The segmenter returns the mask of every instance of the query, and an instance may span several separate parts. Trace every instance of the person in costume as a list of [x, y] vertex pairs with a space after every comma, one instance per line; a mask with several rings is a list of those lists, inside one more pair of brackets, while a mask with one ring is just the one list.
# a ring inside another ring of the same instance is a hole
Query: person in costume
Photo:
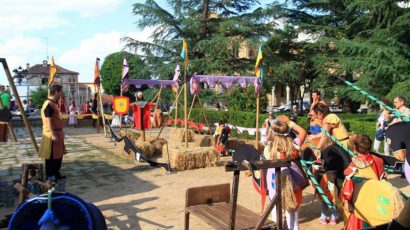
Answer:
[[[282, 183], [284, 183], [282, 193], [284, 204], [283, 208], [287, 212], [285, 213], [288, 229], [299, 229], [299, 214], [302, 201], [302, 190], [309, 184], [303, 174], [302, 170], [296, 161], [299, 157], [299, 146], [305, 139], [307, 134], [304, 129], [292, 121], [290, 121], [288, 117], [281, 115], [276, 119], [278, 120], [271, 125], [272, 133], [273, 135], [269, 137], [267, 146], [268, 150], [264, 151], [264, 155], [267, 160], [276, 159], [283, 159], [290, 158], [292, 161], [290, 167], [282, 168]], [[266, 179], [267, 177], [267, 185], [270, 199], [272, 199], [276, 193], [275, 186], [275, 169], [268, 169]], [[291, 128], [295, 131], [297, 136], [294, 140], [290, 134]], [[272, 211], [272, 219], [276, 222], [276, 212]]]
[[316, 116], [315, 111], [314, 113], [314, 108], [318, 103], [326, 105], [326, 102], [321, 99], [321, 92], [318, 90], [313, 90], [312, 95], [311, 93], [312, 99], [311, 105], [310, 107], [310, 111], [308, 115], [308, 117], [310, 128], [309, 127], [310, 134], [316, 134], [320, 133], [320, 129], [317, 128], [317, 125], [320, 125], [320, 121]]
[[[313, 110], [315, 115], [319, 121], [319, 125], [328, 132], [345, 146], [347, 145], [349, 138], [347, 130], [344, 125], [342, 121], [336, 114], [330, 113], [329, 107], [326, 104], [319, 103], [314, 106]], [[328, 138], [325, 134], [321, 133], [310, 137], [311, 140], [316, 137], [320, 137], [319, 143], [315, 146], [319, 149], [325, 149], [328, 139]]]
[[[349, 138], [347, 130], [344, 125], [340, 118], [335, 114], [331, 113], [329, 108], [326, 104], [320, 103], [316, 103], [312, 109], [314, 115], [317, 120], [317, 125], [324, 129], [331, 134], [345, 146], [347, 146], [348, 140]], [[323, 133], [317, 133], [319, 134], [312, 135], [308, 137], [308, 141], [317, 140], [319, 141], [315, 141], [317, 149], [321, 150], [321, 154], [326, 151], [326, 155], [330, 155], [327, 152], [331, 152], [335, 149], [339, 149], [340, 151], [344, 151], [339, 147], [334, 144], [332, 146], [328, 137]], [[321, 215], [318, 221], [323, 224], [327, 224], [329, 218], [329, 223], [333, 225], [337, 224], [338, 216], [334, 213], [329, 214], [329, 209], [326, 203], [322, 202]], [[315, 152], [317, 158], [321, 157]], [[338, 177], [343, 177], [343, 175], [339, 175]], [[336, 210], [335, 206], [333, 210]], [[331, 148], [327, 147], [334, 146]]]
[[[389, 126], [386, 132], [386, 142], [389, 143], [394, 155], [398, 160], [405, 161], [404, 169], [406, 178], [408, 183], [410, 184], [410, 122], [400, 122], [393, 125]], [[407, 200], [402, 211], [398, 217], [390, 224], [391, 228], [388, 229], [410, 229], [410, 200]]]
[[78, 123], [77, 118], [75, 115], [76, 115], [76, 110], [75, 103], [72, 101], [71, 100], [69, 107], [69, 115], [72, 115], [69, 118], [69, 125], [75, 127], [76, 127], [77, 123]]
[[349, 148], [353, 150], [353, 152], [357, 154], [352, 160], [348, 168], [345, 169], [344, 173], [346, 177], [341, 193], [341, 199], [343, 202], [343, 206], [344, 210], [350, 213], [344, 212], [347, 216], [347, 221], [345, 224], [345, 229], [353, 230], [358, 229], [362, 229], [368, 227], [367, 223], [357, 217], [353, 211], [353, 206], [352, 202], [354, 190], [354, 181], [359, 178], [364, 179], [373, 179], [380, 180], [384, 178], [384, 171], [383, 160], [380, 158], [369, 153], [371, 149], [372, 144], [371, 139], [366, 135], [358, 134], [349, 139]]
[[49, 94], [47, 99], [44, 103], [41, 109], [41, 115], [43, 126], [42, 139], [39, 152], [39, 156], [45, 159], [45, 165], [46, 175], [49, 180], [55, 179], [56, 180], [64, 179], [66, 177], [60, 174], [60, 170], [63, 158], [63, 154], [65, 154], [64, 135], [64, 123], [60, 116], [60, 112], [57, 102], [63, 93], [61, 85], [52, 85], [49, 90]]
[[58, 106], [60, 110], [60, 112], [65, 114], [66, 112], [66, 107], [65, 100], [64, 96], [61, 96], [58, 101]]

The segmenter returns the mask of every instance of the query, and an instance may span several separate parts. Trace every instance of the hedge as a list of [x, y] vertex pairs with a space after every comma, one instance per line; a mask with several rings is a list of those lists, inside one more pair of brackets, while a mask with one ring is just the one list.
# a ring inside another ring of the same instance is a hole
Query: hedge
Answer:
[[[222, 120], [230, 124], [235, 125], [241, 127], [249, 127], [247, 128], [255, 127], [256, 118], [256, 114], [251, 112], [237, 111], [219, 111], [211, 109], [205, 109], [206, 117], [212, 128], [216, 122], [217, 123]], [[375, 114], [337, 114], [342, 120], [349, 132], [360, 133], [368, 135], [373, 141], [376, 128], [376, 121]], [[199, 123], [206, 123], [201, 109], [195, 108], [191, 110], [190, 120]], [[307, 129], [309, 125], [308, 124], [307, 115], [303, 117], [298, 117], [298, 124]], [[260, 114], [260, 125], [262, 125], [264, 120], [269, 116], [266, 114]], [[255, 137], [247, 134], [243, 134], [239, 136], [247, 139], [254, 139]], [[183, 110], [179, 109], [178, 112], [179, 118], [183, 118]], [[232, 130], [232, 136], [238, 136], [235, 130]], [[175, 114], [171, 114], [171, 118], [174, 118]]]

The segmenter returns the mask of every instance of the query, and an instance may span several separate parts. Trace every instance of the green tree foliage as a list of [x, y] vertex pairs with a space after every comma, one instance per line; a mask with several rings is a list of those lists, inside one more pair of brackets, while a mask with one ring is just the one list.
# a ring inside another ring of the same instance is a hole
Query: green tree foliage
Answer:
[[387, 98], [391, 101], [393, 101], [394, 98], [398, 96], [401, 96], [405, 98], [407, 106], [410, 106], [410, 80], [406, 80], [408, 81], [400, 82], [395, 84], [390, 92], [387, 96]]
[[395, 83], [410, 79], [410, 73], [407, 69], [410, 65], [410, 29], [408, 25], [410, 18], [410, 8], [401, 8], [392, 0], [353, 0], [349, 1], [341, 0], [324, 1], [308, 0], [287, 1], [288, 5], [273, 4], [272, 7], [283, 13], [282, 17], [286, 18], [287, 22], [293, 25], [297, 28], [298, 33], [307, 33], [312, 39], [306, 46], [315, 51], [315, 55], [311, 59], [319, 78], [314, 82], [314, 86], [326, 89], [332, 93], [336, 90], [341, 97], [347, 97], [356, 101], [362, 101], [364, 97], [345, 86], [334, 77], [341, 76], [352, 81], [364, 89], [379, 97], [384, 97]]
[[182, 39], [186, 39], [188, 46], [190, 63], [189, 70], [201, 74], [254, 75], [253, 68], [257, 53], [253, 53], [251, 59], [238, 57], [239, 46], [248, 45], [254, 50], [258, 45], [261, 38], [269, 36], [274, 22], [265, 20], [274, 12], [268, 9], [259, 8], [251, 10], [259, 2], [254, 0], [195, 0], [191, 1], [179, 0], [168, 1], [169, 11], [163, 8], [152, 0], [148, 0], [143, 3], [135, 3], [133, 10], [134, 14], [139, 17], [137, 24], [141, 29], [155, 27], [152, 37], [153, 43], [139, 41], [128, 37], [123, 39], [127, 42], [128, 48], [145, 52], [144, 58], [147, 62], [152, 75], [164, 79], [170, 79], [174, 69], [176, 61], [181, 61], [180, 56]]
[[34, 104], [36, 108], [40, 108], [43, 104], [44, 102], [47, 98], [48, 91], [47, 87], [46, 87], [41, 86], [36, 89], [30, 92], [31, 99], [32, 99]]
[[[117, 52], [108, 55], [104, 60], [103, 64], [102, 64], [100, 73], [102, 79], [101, 83], [106, 93], [112, 95], [120, 95], [120, 89], [122, 72], [123, 62], [124, 57], [127, 56], [128, 63], [129, 69], [129, 78], [148, 79], [150, 77], [148, 72], [144, 70], [145, 63], [137, 56], [133, 54], [126, 52]], [[130, 87], [131, 90], [124, 95], [132, 96], [135, 91], [134, 87]]]

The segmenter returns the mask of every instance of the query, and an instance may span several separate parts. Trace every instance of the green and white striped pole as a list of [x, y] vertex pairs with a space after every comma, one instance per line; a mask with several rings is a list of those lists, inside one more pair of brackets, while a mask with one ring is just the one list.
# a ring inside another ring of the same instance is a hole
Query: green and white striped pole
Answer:
[[[325, 129], [321, 128], [321, 131], [327, 136], [336, 144], [343, 148], [346, 152], [347, 151], [353, 158], [356, 154], [351, 151], [350, 149], [345, 146], [339, 141], [335, 138], [328, 132]], [[399, 190], [404, 199], [406, 200], [408, 199], [408, 195], [404, 193], [400, 190]]]
[[397, 110], [392, 108], [376, 98], [364, 90], [350, 82], [341, 77], [338, 77], [339, 79], [352, 88], [356, 90], [362, 94], [366, 96], [371, 100], [386, 108], [388, 111], [392, 112], [395, 116], [400, 118], [401, 119], [406, 122], [410, 122], [410, 118], [409, 118], [401, 113]]

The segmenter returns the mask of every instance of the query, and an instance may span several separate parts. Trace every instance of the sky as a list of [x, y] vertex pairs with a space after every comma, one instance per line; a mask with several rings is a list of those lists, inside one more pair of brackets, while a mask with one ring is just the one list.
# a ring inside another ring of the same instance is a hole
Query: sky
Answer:
[[[26, 69], [26, 62], [31, 65], [41, 64], [43, 60], [49, 60], [53, 56], [56, 64], [73, 71], [79, 72], [79, 82], [92, 82], [96, 56], [100, 58], [102, 63], [108, 54], [123, 50], [125, 44], [119, 40], [123, 37], [128, 36], [141, 41], [147, 41], [153, 30], [149, 28], [141, 31], [135, 23], [138, 19], [132, 12], [132, 4], [146, 2], [142, 0], [69, 0], [65, 1], [45, 0], [0, 0], [0, 54], [0, 58], [6, 58], [10, 71], [20, 66]], [[0, 70], [0, 84], [8, 85], [6, 76], [1, 65]], [[158, 3], [162, 6], [166, 6], [166, 0], [159, 0]], [[265, 0], [260, 3], [265, 4], [272, 1]]]

